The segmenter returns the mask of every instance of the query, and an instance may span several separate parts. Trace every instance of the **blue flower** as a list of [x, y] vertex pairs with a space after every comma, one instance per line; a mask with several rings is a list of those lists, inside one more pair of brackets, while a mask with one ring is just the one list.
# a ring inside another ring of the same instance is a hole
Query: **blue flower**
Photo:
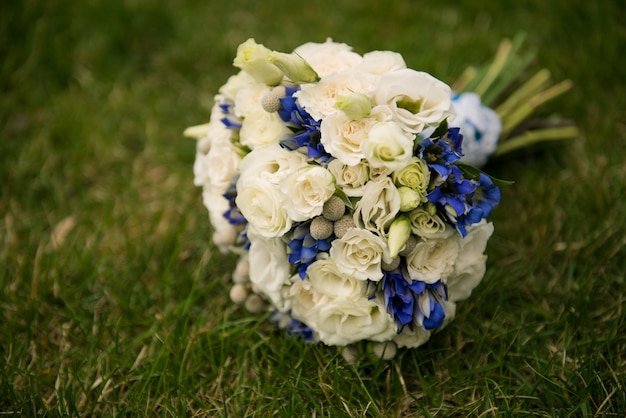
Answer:
[[331, 245], [330, 239], [323, 239], [317, 240], [312, 237], [310, 233], [310, 221], [299, 224], [293, 228], [289, 234], [290, 240], [287, 246], [288, 261], [297, 267], [300, 278], [304, 280], [306, 276], [306, 271], [309, 265], [314, 262], [319, 252], [326, 252], [330, 249]]
[[223, 213], [224, 218], [228, 220], [230, 224], [235, 225], [245, 225], [247, 221], [240, 211], [235, 202], [237, 195], [236, 183], [240, 175], [235, 175], [231, 180], [228, 188], [223, 195], [229, 202], [229, 209]]
[[447, 288], [440, 280], [430, 285], [422, 281], [407, 279], [408, 273], [405, 267], [402, 266], [391, 272], [385, 271], [382, 280], [382, 288], [385, 299], [385, 308], [393, 318], [400, 334], [405, 326], [421, 325], [426, 330], [437, 328], [442, 324], [445, 317], [445, 307], [444, 302], [447, 298]]
[[462, 136], [459, 132], [459, 128], [449, 128], [447, 136], [437, 139], [426, 138], [421, 141], [418, 156], [426, 162], [429, 167], [434, 173], [434, 185], [442, 184], [447, 178], [450, 173], [450, 168], [453, 163], [462, 157]]
[[307, 342], [314, 342], [314, 335], [312, 329], [302, 322], [290, 316], [290, 312], [283, 312], [275, 310], [270, 317], [271, 321], [276, 323], [279, 329], [286, 331], [289, 336], [298, 337], [303, 338]]
[[228, 99], [223, 103], [219, 105], [221, 110], [224, 115], [220, 120], [227, 128], [237, 130], [241, 129], [242, 126], [240, 118], [235, 115], [232, 110], [235, 105]]
[[307, 156], [325, 163], [331, 158], [331, 155], [325, 151], [320, 139], [321, 135], [320, 129], [321, 121], [317, 121], [302, 108], [293, 95], [298, 89], [286, 87], [286, 97], [279, 99], [283, 107], [277, 111], [282, 120], [289, 124], [293, 133], [286, 138], [280, 141], [280, 145], [289, 150], [295, 150], [306, 146]]

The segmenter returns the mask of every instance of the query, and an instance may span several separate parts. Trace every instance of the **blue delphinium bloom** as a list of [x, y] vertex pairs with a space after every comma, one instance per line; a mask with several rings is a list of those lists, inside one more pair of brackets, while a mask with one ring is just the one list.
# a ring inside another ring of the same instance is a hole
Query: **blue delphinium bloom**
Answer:
[[382, 288], [385, 299], [385, 308], [393, 318], [400, 334], [406, 325], [411, 326], [417, 324], [422, 326], [427, 330], [434, 329], [442, 325], [445, 315], [445, 307], [444, 302], [447, 298], [447, 290], [444, 284], [440, 281], [430, 284], [417, 280], [406, 279], [408, 273], [405, 267], [402, 266], [392, 271], [385, 271], [382, 280]]
[[235, 175], [231, 180], [228, 188], [223, 195], [229, 202], [229, 209], [223, 213], [224, 218], [228, 220], [230, 224], [235, 225], [245, 225], [247, 221], [240, 211], [235, 202], [237, 196], [237, 192], [236, 185], [239, 175]]
[[464, 228], [458, 228], [459, 219], [468, 214], [471, 209], [472, 203], [471, 199], [476, 189], [476, 183], [468, 179], [464, 178], [462, 171], [456, 166], [453, 165], [449, 167], [449, 173], [444, 182], [437, 186], [427, 194], [427, 199], [438, 207], [441, 215], [451, 224], [457, 227], [462, 236], [465, 236], [466, 232]]
[[420, 146], [418, 156], [426, 162], [428, 166], [434, 174], [433, 181], [434, 185], [439, 185], [445, 181], [450, 173], [450, 169], [453, 163], [462, 157], [462, 136], [459, 132], [458, 128], [450, 128], [446, 137], [438, 139], [425, 138], [420, 142]]
[[321, 122], [316, 120], [302, 108], [293, 95], [298, 90], [294, 88], [286, 87], [286, 97], [280, 99], [282, 107], [277, 111], [282, 120], [288, 124], [293, 133], [286, 138], [280, 141], [280, 145], [290, 150], [295, 150], [306, 146], [307, 156], [325, 163], [331, 158], [330, 154], [326, 152], [320, 140], [321, 136], [320, 128]]
[[323, 239], [317, 240], [312, 237], [310, 233], [310, 221], [296, 225], [287, 235], [290, 239], [287, 246], [288, 261], [297, 267], [300, 279], [304, 279], [309, 265], [314, 262], [319, 252], [326, 252], [330, 249], [331, 245], [330, 239]]
[[220, 104], [219, 106], [224, 116], [220, 120], [227, 128], [237, 130], [241, 129], [242, 126], [241, 121], [233, 112], [234, 104], [230, 99], [226, 99], [224, 103]]
[[417, 303], [419, 309], [416, 310], [416, 315], [415, 319], [417, 323], [422, 325], [424, 329], [429, 330], [437, 329], [442, 326], [446, 316], [445, 302], [448, 298], [447, 289], [446, 285], [440, 280], [431, 284], [426, 284], [426, 288], [424, 292], [420, 294]]

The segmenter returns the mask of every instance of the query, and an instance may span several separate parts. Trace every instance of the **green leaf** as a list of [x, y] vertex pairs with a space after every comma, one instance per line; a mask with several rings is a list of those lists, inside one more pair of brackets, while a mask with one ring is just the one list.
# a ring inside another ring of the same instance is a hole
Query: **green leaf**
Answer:
[[492, 176], [473, 166], [462, 163], [454, 163], [463, 173], [465, 177], [469, 179], [478, 181], [481, 173], [489, 177], [496, 186], [506, 186], [514, 184], [514, 181], [500, 179]]
[[431, 135], [430, 138], [434, 139], [439, 138], [440, 138], [446, 135], [448, 131], [448, 123], [447, 119], [444, 119], [435, 130]]

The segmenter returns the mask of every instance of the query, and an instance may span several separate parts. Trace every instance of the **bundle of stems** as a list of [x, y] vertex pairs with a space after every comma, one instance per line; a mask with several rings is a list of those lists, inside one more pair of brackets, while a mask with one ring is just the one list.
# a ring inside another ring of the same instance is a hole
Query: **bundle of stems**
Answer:
[[502, 120], [503, 128], [494, 156], [499, 156], [537, 143], [575, 138], [579, 134], [576, 126], [570, 121], [558, 118], [542, 119], [536, 128], [526, 127], [529, 119], [541, 105], [564, 94], [572, 87], [572, 82], [568, 79], [555, 84], [550, 79], [550, 71], [544, 68], [540, 69], [530, 77], [524, 80], [536, 56], [535, 50], [522, 53], [521, 48], [525, 39], [525, 34], [521, 33], [511, 39], [502, 40], [492, 61], [478, 68], [469, 66], [452, 86], [457, 93], [473, 92], [479, 95], [483, 104], [495, 110]]

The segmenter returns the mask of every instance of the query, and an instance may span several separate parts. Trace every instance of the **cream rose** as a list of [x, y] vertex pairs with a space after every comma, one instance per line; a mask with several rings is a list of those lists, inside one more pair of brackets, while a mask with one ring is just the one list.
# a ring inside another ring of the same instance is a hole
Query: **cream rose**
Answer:
[[354, 93], [362, 93], [370, 97], [374, 89], [374, 76], [364, 73], [359, 73], [346, 69], [331, 74], [321, 79], [318, 83], [302, 85], [300, 90], [294, 94], [307, 112], [316, 120], [322, 120], [332, 113], [340, 111], [335, 106], [338, 97]]
[[256, 232], [254, 228], [249, 227], [247, 235], [250, 241], [249, 256], [249, 264], [253, 266], [249, 272], [249, 276], [250, 280], [253, 284], [278, 310], [283, 311], [287, 310], [286, 302], [283, 297], [283, 287], [289, 284], [291, 266], [287, 257], [286, 246], [282, 239], [278, 238], [266, 238]]
[[392, 173], [392, 179], [397, 186], [405, 186], [410, 188], [417, 192], [421, 196], [421, 201], [425, 202], [427, 189], [430, 181], [430, 171], [424, 160], [416, 157], [411, 157], [410, 162]]
[[293, 51], [306, 60], [321, 78], [322, 77], [342, 69], [354, 67], [362, 61], [362, 57], [358, 54], [352, 51], [352, 49], [349, 45], [342, 43], [337, 43], [328, 38], [325, 43], [307, 43], [298, 47]]
[[420, 133], [424, 128], [438, 126], [440, 122], [454, 115], [454, 109], [451, 102], [452, 93], [449, 86], [427, 73], [408, 69], [402, 69], [386, 73], [381, 77], [375, 95], [376, 104], [389, 106], [395, 120], [403, 129], [413, 133]]
[[[370, 300], [365, 293], [365, 282], [344, 277], [329, 264], [322, 266], [314, 267], [317, 261], [308, 268], [308, 279], [302, 280], [296, 275], [292, 277], [288, 296], [291, 302], [292, 316], [308, 325], [322, 342], [328, 345], [345, 345], [365, 339], [380, 341], [388, 340], [396, 334], [396, 326], [391, 316], [386, 313], [382, 304], [383, 297], [377, 297]], [[342, 290], [342, 296], [328, 295], [333, 293], [333, 286], [339, 286]], [[349, 294], [354, 285], [355, 293]], [[354, 281], [348, 284], [350, 280]]]
[[249, 177], [258, 177], [277, 185], [281, 179], [308, 163], [306, 157], [301, 153], [289, 151], [283, 148], [278, 144], [271, 144], [256, 149], [251, 152], [245, 157], [241, 163], [240, 168], [241, 175], [240, 180]]
[[258, 177], [250, 176], [240, 178], [237, 184], [237, 192], [236, 203], [241, 212], [246, 219], [258, 232], [262, 236], [268, 238], [279, 237], [285, 234], [292, 227], [292, 222], [287, 213], [283, 207], [280, 194], [275, 186], [268, 181]]
[[[253, 84], [256, 84], [257, 82], [252, 76], [244, 71], [242, 71], [237, 74], [230, 76], [225, 84], [221, 88], [220, 86], [219, 92], [222, 96], [222, 100], [227, 98], [233, 101], [240, 89]], [[216, 102], [220, 102], [221, 100], [216, 100]]]
[[339, 271], [360, 280], [379, 281], [383, 276], [381, 265], [384, 256], [388, 251], [386, 244], [380, 237], [369, 231], [357, 228], [351, 228], [339, 239], [335, 239], [332, 243], [329, 253], [331, 257], [337, 264]]
[[389, 177], [383, 177], [376, 181], [370, 181], [365, 185], [364, 192], [362, 197], [355, 206], [353, 217], [355, 224], [360, 227], [368, 230], [374, 232], [381, 237], [386, 237], [386, 230], [391, 224], [399, 212], [401, 200], [397, 189]]
[[322, 120], [320, 129], [321, 135], [321, 141], [324, 146], [325, 150], [331, 154], [344, 164], [351, 166], [358, 165], [365, 156], [361, 149], [362, 143], [367, 139], [370, 130], [377, 120], [370, 118], [365, 118], [358, 120], [352, 120], [343, 112], [336, 112], [331, 114]]
[[287, 135], [292, 133], [276, 113], [269, 113], [262, 109], [260, 110], [247, 116], [242, 122], [242, 126], [239, 133], [241, 144], [246, 146], [253, 150], [269, 144], [276, 144], [280, 141]]
[[378, 122], [369, 131], [367, 138], [361, 145], [361, 151], [372, 167], [386, 167], [392, 170], [398, 170], [407, 165], [411, 159], [413, 150], [414, 136], [403, 131], [401, 127], [394, 122]]
[[459, 238], [456, 234], [444, 239], [429, 239], [418, 243], [410, 254], [406, 257], [407, 267], [411, 279], [423, 281], [427, 283], [434, 283], [440, 279], [445, 281], [454, 269], [454, 264], [457, 258], [459, 250]]
[[418, 207], [409, 213], [409, 218], [411, 222], [411, 229], [414, 234], [425, 239], [442, 238], [448, 237], [454, 233], [454, 228], [450, 227], [442, 220], [440, 216], [435, 213], [432, 213], [422, 207]]
[[484, 253], [488, 240], [492, 234], [494, 229], [493, 224], [487, 222], [483, 219], [480, 223], [468, 227], [468, 232], [466, 236], [460, 240], [460, 248], [458, 257], [454, 265], [454, 271], [448, 278], [449, 301], [455, 302], [463, 300], [468, 298], [473, 290], [480, 282], [485, 274], [487, 257]]
[[308, 220], [322, 213], [324, 203], [332, 196], [335, 191], [335, 185], [333, 176], [328, 170], [320, 166], [306, 165], [285, 177], [280, 183], [279, 187], [283, 208], [291, 219], [296, 222]]
[[272, 88], [262, 83], [254, 83], [249, 85], [243, 86], [238, 90], [236, 95], [234, 98], [234, 114], [238, 117], [244, 118], [256, 113], [258, 113], [264, 110], [261, 102], [262, 98], [266, 93], [270, 92]]
[[369, 179], [369, 174], [368, 165], [362, 161], [355, 165], [346, 165], [336, 158], [328, 164], [328, 171], [334, 176], [336, 183], [347, 196], [354, 197], [363, 196], [365, 185]]

